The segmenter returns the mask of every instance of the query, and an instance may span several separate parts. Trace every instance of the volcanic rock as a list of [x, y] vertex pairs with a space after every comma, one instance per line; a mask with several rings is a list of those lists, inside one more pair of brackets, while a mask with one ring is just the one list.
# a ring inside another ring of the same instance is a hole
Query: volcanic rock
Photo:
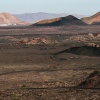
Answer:
[[88, 76], [86, 80], [79, 84], [79, 87], [82, 88], [100, 88], [100, 72], [98, 71], [94, 71], [94, 72], [89, 75], [91, 76]]
[[89, 33], [88, 36], [92, 38], [94, 38], [94, 35], [91, 33]]

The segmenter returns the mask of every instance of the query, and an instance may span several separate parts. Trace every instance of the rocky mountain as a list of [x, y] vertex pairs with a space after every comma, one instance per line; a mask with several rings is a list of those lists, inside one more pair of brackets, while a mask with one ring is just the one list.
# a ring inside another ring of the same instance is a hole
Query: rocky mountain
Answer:
[[92, 16], [88, 17], [83, 17], [81, 20], [86, 23], [89, 24], [100, 24], [100, 12], [97, 13]]
[[68, 15], [70, 16], [56, 18], [52, 19], [43, 20], [36, 23], [30, 26], [59, 26], [72, 25], [85, 25], [87, 24], [83, 22], [77, 18], [71, 15]]
[[4, 26], [15, 25], [24, 25], [29, 24], [27, 22], [19, 20], [19, 19], [12, 15], [8, 13], [3, 12], [5, 13], [0, 13], [0, 26]]
[[[37, 22], [41, 20], [49, 19], [61, 17], [68, 16], [68, 14], [64, 13], [57, 14], [51, 13], [46, 13], [40, 12], [38, 13], [32, 13], [18, 14], [14, 14], [14, 16], [15, 16], [19, 19], [25, 21], [33, 23]], [[74, 15], [76, 14], [72, 15], [80, 19], [81, 18], [87, 16], [85, 15]]]

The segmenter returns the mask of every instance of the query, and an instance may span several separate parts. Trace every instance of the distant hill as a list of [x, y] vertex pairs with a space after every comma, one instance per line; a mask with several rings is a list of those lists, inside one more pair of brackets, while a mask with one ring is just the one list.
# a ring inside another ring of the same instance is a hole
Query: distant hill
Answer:
[[28, 23], [20, 20], [14, 16], [8, 13], [7, 13], [3, 12], [5, 13], [0, 13], [0, 26], [4, 26], [15, 25], [23, 25], [28, 24]]
[[38, 22], [30, 26], [57, 26], [70, 25], [85, 25], [87, 24], [83, 22], [77, 18], [71, 15], [69, 15], [69, 16], [57, 18], [44, 20]]
[[[50, 13], [46, 13], [40, 12], [38, 13], [32, 13], [18, 14], [14, 14], [14, 16], [15, 16], [19, 19], [25, 21], [33, 23], [37, 22], [41, 20], [50, 19], [55, 18], [68, 16], [68, 14], [62, 13], [58, 14]], [[74, 16], [80, 19], [80, 18], [85, 17], [87, 16], [85, 15], [75, 15], [74, 13], [73, 17]]]
[[86, 23], [89, 24], [99, 24], [100, 22], [100, 12], [97, 13], [92, 16], [88, 17], [83, 17], [81, 20]]

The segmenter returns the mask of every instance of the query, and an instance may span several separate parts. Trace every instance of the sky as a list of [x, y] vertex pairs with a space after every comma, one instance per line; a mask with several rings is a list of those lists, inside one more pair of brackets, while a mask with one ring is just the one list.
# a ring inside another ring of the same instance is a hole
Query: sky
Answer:
[[0, 13], [3, 12], [7, 12], [13, 14], [29, 13], [45, 12], [48, 13], [60, 13], [75, 14], [86, 15], [90, 15], [94, 14], [99, 11], [100, 11], [100, 0], [0, 0]]

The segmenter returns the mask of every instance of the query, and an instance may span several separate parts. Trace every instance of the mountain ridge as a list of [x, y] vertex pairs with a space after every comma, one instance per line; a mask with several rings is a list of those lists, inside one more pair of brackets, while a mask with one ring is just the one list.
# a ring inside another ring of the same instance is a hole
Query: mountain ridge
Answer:
[[[33, 23], [35, 23], [41, 20], [49, 19], [63, 17], [67, 16], [70, 14], [62, 13], [57, 13], [59, 14], [55, 13], [47, 13], [43, 12], [40, 12], [36, 13], [31, 13], [17, 14], [12, 14], [21, 20]], [[74, 14], [72, 15], [80, 19], [81, 18], [86, 16], [88, 15], [82, 15]]]

